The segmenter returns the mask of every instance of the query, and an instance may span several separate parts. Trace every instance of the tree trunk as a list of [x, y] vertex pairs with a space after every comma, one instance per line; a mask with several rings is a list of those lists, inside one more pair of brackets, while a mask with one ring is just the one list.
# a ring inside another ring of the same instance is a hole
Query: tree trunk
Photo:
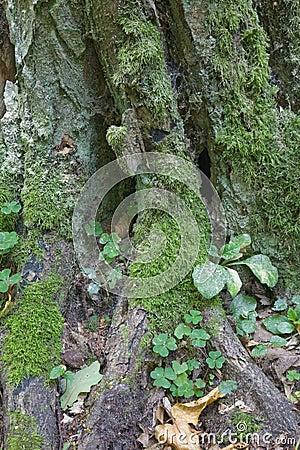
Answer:
[[[2, 317], [1, 381], [3, 392], [4, 449], [62, 449], [62, 416], [56, 387], [49, 380], [49, 372], [59, 361], [61, 343], [58, 337], [63, 330], [64, 355], [69, 342], [68, 333], [78, 336], [78, 322], [85, 323], [91, 309], [104, 319], [109, 311], [113, 315], [102, 358], [94, 352], [102, 364], [103, 379], [87, 398], [85, 427], [78, 427], [76, 446], [79, 450], [141, 448], [138, 438], [144, 429], [153, 430], [153, 412], [164, 394], [162, 390], [152, 389], [149, 374], [155, 363], [149, 344], [154, 333], [172, 331], [190, 309], [203, 309], [207, 329], [213, 336], [211, 344], [226, 357], [224, 375], [238, 383], [237, 397], [265, 420], [261, 433], [271, 433], [272, 440], [281, 435], [298, 438], [298, 416], [294, 408], [248, 354], [226, 319], [220, 299], [205, 302], [193, 286], [191, 270], [166, 292], [135, 298], [101, 294], [90, 296], [86, 293], [87, 280], [80, 284], [81, 277], [72, 246], [72, 213], [83, 185], [96, 170], [118, 157], [154, 152], [182, 157], [202, 170], [215, 185], [226, 213], [229, 236], [240, 232], [252, 234], [254, 251], [269, 255], [281, 273], [277, 290], [267, 292], [273, 299], [277, 293], [286, 298], [299, 291], [299, 182], [299, 141], [298, 88], [300, 11], [297, 2], [215, 1], [150, 1], [146, 0], [104, 1], [87, 0], [36, 2], [3, 2], [0, 15], [3, 30], [1, 36], [0, 87], [3, 91], [0, 107], [1, 121], [0, 162], [1, 166], [0, 203], [19, 199], [22, 204], [21, 218], [16, 222], [0, 214], [1, 231], [16, 229], [20, 236], [18, 245], [4, 262], [22, 273], [22, 282], [11, 307]], [[177, 227], [162, 207], [140, 213], [132, 231], [136, 247], [141, 250], [150, 232], [164, 232], [167, 246], [156, 262], [146, 265], [137, 260], [128, 265], [130, 278], [150, 278], [176, 263], [175, 254], [180, 246]], [[137, 191], [151, 187], [175, 193], [187, 202], [199, 229], [199, 248], [196, 263], [205, 262], [207, 255], [209, 224], [207, 213], [195, 190], [157, 174], [145, 176], [139, 172], [136, 183]], [[134, 185], [129, 181], [116, 188], [101, 206], [101, 222], [108, 223], [120, 199], [130, 194]], [[212, 406], [207, 415], [211, 432], [223, 431], [216, 409]], [[252, 279], [246, 274], [245, 293], [257, 294]], [[121, 167], [129, 176], [133, 167]], [[42, 348], [43, 336], [47, 336], [46, 349]], [[86, 342], [81, 349], [88, 359]], [[96, 191], [90, 203], [98, 201]], [[18, 434], [16, 423], [24, 432]]]

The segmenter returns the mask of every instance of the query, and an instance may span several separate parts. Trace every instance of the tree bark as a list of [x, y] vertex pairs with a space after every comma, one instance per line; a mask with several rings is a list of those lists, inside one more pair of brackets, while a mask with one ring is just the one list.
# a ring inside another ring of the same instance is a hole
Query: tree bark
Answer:
[[[78, 305], [81, 299], [73, 286], [79, 271], [70, 242], [72, 212], [81, 188], [90, 175], [116, 157], [154, 151], [182, 156], [195, 164], [212, 179], [222, 200], [228, 220], [228, 235], [249, 231], [254, 239], [253, 250], [270, 255], [280, 268], [279, 292], [287, 297], [299, 289], [299, 255], [295, 248], [299, 241], [297, 191], [299, 159], [297, 131], [299, 127], [297, 78], [291, 77], [299, 67], [293, 35], [286, 36], [286, 28], [276, 15], [278, 10], [291, 21], [298, 41], [300, 17], [295, 22], [289, 10], [290, 1], [270, 2], [186, 1], [172, 0], [165, 2], [142, 0], [32, 2], [25, 0], [4, 3], [6, 19], [1, 11], [1, 22], [9, 24], [9, 31], [1, 39], [0, 92], [6, 81], [2, 104], [0, 159], [1, 169], [0, 202], [21, 199], [22, 217], [17, 225], [21, 237], [19, 246], [12, 257], [23, 275], [22, 285], [9, 316], [18, 316], [29, 279], [36, 283], [47, 280], [55, 271], [64, 282], [59, 297], [52, 295], [67, 321], [73, 294]], [[273, 439], [283, 433], [293, 438], [298, 438], [298, 416], [291, 405], [253, 361], [233, 332], [218, 302], [203, 303], [189, 276], [165, 295], [158, 295], [153, 301], [118, 298], [105, 348], [106, 358], [103, 381], [91, 393], [87, 403], [88, 417], [77, 443], [77, 449], [140, 449], [137, 439], [143, 429], [153, 430], [153, 411], [164, 392], [152, 389], [149, 375], [154, 363], [149, 348], [155, 324], [158, 332], [170, 329], [180, 321], [185, 307], [203, 308], [209, 330], [212, 319], [220, 329], [211, 342], [226, 358], [224, 373], [239, 383], [238, 396], [256, 413], [266, 418], [262, 432], [271, 433]], [[11, 367], [1, 357], [4, 421], [4, 448], [12, 450], [13, 412], [35, 419], [37, 432], [44, 441], [37, 448], [62, 449], [62, 442], [57, 394], [55, 387], [44, 382], [49, 374], [27, 373], [16, 387], [9, 385]], [[157, 212], [151, 211], [140, 215], [133, 230], [138, 244], [164, 220]], [[206, 258], [208, 221], [203, 205], [197, 205], [193, 212], [201, 226], [200, 261]], [[101, 209], [102, 218], [109, 219], [118, 198], [132, 189], [125, 185]], [[162, 189], [170, 189], [168, 182], [151, 178], [152, 184]], [[211, 431], [218, 431], [216, 410], [212, 410]], [[130, 271], [145, 277], [144, 269], [133, 264]], [[172, 234], [171, 222], [167, 222], [169, 243], [177, 244]], [[15, 226], [0, 216], [1, 230]], [[3, 343], [9, 332], [3, 318]], [[146, 182], [140, 176], [137, 188], [146, 188]], [[181, 187], [175, 184], [173, 188], [178, 195]], [[174, 310], [169, 323], [167, 310]], [[283, 53], [277, 50], [280, 45], [285, 45]]]

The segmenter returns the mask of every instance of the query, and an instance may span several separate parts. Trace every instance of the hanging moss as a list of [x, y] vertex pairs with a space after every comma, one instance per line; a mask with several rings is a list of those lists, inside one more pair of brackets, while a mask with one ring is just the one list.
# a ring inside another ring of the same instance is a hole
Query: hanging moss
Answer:
[[[282, 269], [282, 276], [288, 286], [297, 289], [297, 278], [291, 275], [292, 270], [287, 270], [286, 260], [290, 266], [299, 267], [299, 258], [296, 246], [300, 239], [299, 214], [299, 203], [300, 191], [298, 179], [300, 166], [299, 137], [299, 117], [289, 110], [278, 110], [276, 106], [277, 89], [271, 81], [267, 38], [253, 7], [252, 1], [242, 0], [235, 2], [225, 0], [209, 4], [206, 20], [206, 24], [212, 37], [210, 77], [206, 95], [211, 105], [210, 117], [214, 132], [214, 138], [211, 149], [217, 156], [216, 164], [220, 167], [228, 167], [233, 190], [225, 197], [225, 207], [227, 201], [234, 202], [235, 188], [238, 196], [244, 195], [248, 216], [244, 221], [240, 210], [235, 217], [236, 223], [230, 223], [231, 227], [250, 232], [257, 239], [256, 248], [263, 250], [273, 257]], [[220, 184], [225, 192], [230, 188], [224, 179], [225, 172]], [[233, 203], [230, 209], [239, 207]]]
[[113, 81], [116, 86], [122, 85], [128, 92], [129, 97], [137, 107], [140, 105], [146, 107], [150, 112], [157, 123], [162, 122], [169, 116], [175, 114], [173, 94], [170, 82], [167, 73], [164, 54], [159, 31], [156, 25], [154, 24], [146, 17], [140, 2], [132, 1], [127, 1], [124, 5], [118, 21], [126, 37], [122, 39], [122, 45], [118, 52], [118, 67], [113, 77]]
[[8, 368], [8, 382], [18, 385], [25, 378], [31, 376], [40, 376], [43, 374], [47, 381], [51, 368], [60, 361], [61, 345], [61, 337], [63, 322], [63, 318], [60, 313], [57, 303], [53, 299], [60, 287], [62, 282], [57, 275], [52, 275], [42, 281], [33, 283], [24, 288], [23, 294], [17, 303], [11, 314], [5, 321], [6, 335], [3, 348], [2, 359], [3, 364]]
[[43, 439], [38, 432], [38, 428], [34, 417], [24, 414], [21, 411], [9, 412], [10, 426], [9, 432], [7, 438], [7, 446], [8, 450], [42, 450]]

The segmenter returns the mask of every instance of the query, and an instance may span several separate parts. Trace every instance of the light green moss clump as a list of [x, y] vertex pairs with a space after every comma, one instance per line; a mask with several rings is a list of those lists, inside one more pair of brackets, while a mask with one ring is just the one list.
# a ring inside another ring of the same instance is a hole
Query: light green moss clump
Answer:
[[38, 432], [38, 428], [34, 417], [31, 417], [22, 413], [20, 410], [15, 412], [9, 412], [10, 423], [10, 427], [9, 432], [7, 438], [7, 450], [42, 450], [43, 439]]
[[[131, 303], [142, 305], [147, 311], [147, 315], [149, 319], [151, 331], [168, 331], [174, 329], [183, 320], [184, 314], [191, 309], [202, 310], [209, 305], [214, 307], [221, 311], [222, 307], [218, 298], [209, 301], [203, 300], [193, 283], [191, 272], [172, 289], [157, 296], [135, 300]], [[153, 211], [147, 211], [139, 220], [138, 224], [134, 227], [135, 244], [139, 248], [147, 248], [147, 237], [150, 233], [157, 232], [163, 232], [166, 239], [166, 244], [163, 252], [160, 256], [149, 263], [141, 263], [137, 261], [130, 266], [130, 276], [141, 278], [150, 277], [164, 272], [173, 265], [180, 250], [181, 238], [179, 230], [176, 224], [175, 220], [162, 211], [157, 211], [154, 215]], [[198, 202], [192, 193], [185, 192], [184, 199], [190, 199], [190, 206], [194, 204], [193, 209], [194, 216], [198, 222], [201, 235], [200, 239], [198, 256], [196, 264], [203, 263], [207, 258], [207, 252], [209, 229], [209, 225], [204, 205]], [[214, 333], [217, 334], [216, 325], [214, 322]], [[178, 185], [176, 189], [180, 189]]]
[[117, 126], [113, 125], [108, 128], [106, 135], [106, 138], [109, 145], [114, 149], [115, 153], [119, 154], [126, 145], [127, 141], [127, 128], [124, 126]]
[[174, 101], [170, 80], [168, 76], [160, 34], [157, 26], [150, 22], [145, 15], [140, 2], [132, 1], [127, 1], [123, 7], [120, 15], [119, 22], [126, 37], [122, 39], [122, 44], [118, 52], [118, 67], [113, 77], [113, 81], [116, 86], [125, 86], [129, 96], [134, 105], [137, 99], [139, 105], [147, 108], [157, 123], [165, 120], [169, 114], [175, 114]]
[[[17, 182], [17, 170], [20, 168], [15, 168], [14, 165], [16, 163], [14, 155], [8, 152], [3, 141], [3, 137], [0, 135], [0, 209], [5, 202], [10, 202], [17, 199], [17, 190], [16, 186]], [[16, 219], [16, 215], [12, 214], [6, 215], [0, 211], [0, 231], [13, 231], [15, 227]]]
[[53, 299], [59, 289], [62, 282], [57, 275], [52, 275], [40, 282], [36, 282], [25, 287], [22, 297], [17, 303], [12, 313], [5, 321], [6, 334], [3, 349], [2, 358], [2, 362], [8, 369], [8, 383], [18, 384], [25, 378], [31, 376], [39, 376], [44, 375], [46, 380], [51, 368], [57, 364], [60, 360], [61, 346], [61, 336], [63, 324], [63, 318], [60, 313], [58, 305]]
[[37, 229], [42, 232], [52, 230], [56, 230], [60, 236], [71, 238], [71, 221], [75, 198], [78, 190], [78, 180], [70, 174], [62, 175], [64, 168], [52, 165], [56, 163], [46, 158], [35, 157], [34, 163], [29, 151], [28, 158], [28, 162], [25, 166], [25, 184], [21, 196], [23, 203], [23, 216], [25, 226], [31, 229]]

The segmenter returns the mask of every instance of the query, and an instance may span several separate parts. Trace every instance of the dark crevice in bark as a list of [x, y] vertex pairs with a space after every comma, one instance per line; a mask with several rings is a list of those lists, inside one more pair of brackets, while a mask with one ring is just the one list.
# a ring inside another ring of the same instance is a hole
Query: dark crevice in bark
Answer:
[[15, 62], [14, 47], [9, 38], [9, 28], [5, 13], [3, 6], [3, 2], [0, 5], [0, 118], [4, 116], [5, 111], [5, 107], [3, 99], [3, 95], [6, 81], [8, 80], [13, 82], [15, 81], [16, 69]]

